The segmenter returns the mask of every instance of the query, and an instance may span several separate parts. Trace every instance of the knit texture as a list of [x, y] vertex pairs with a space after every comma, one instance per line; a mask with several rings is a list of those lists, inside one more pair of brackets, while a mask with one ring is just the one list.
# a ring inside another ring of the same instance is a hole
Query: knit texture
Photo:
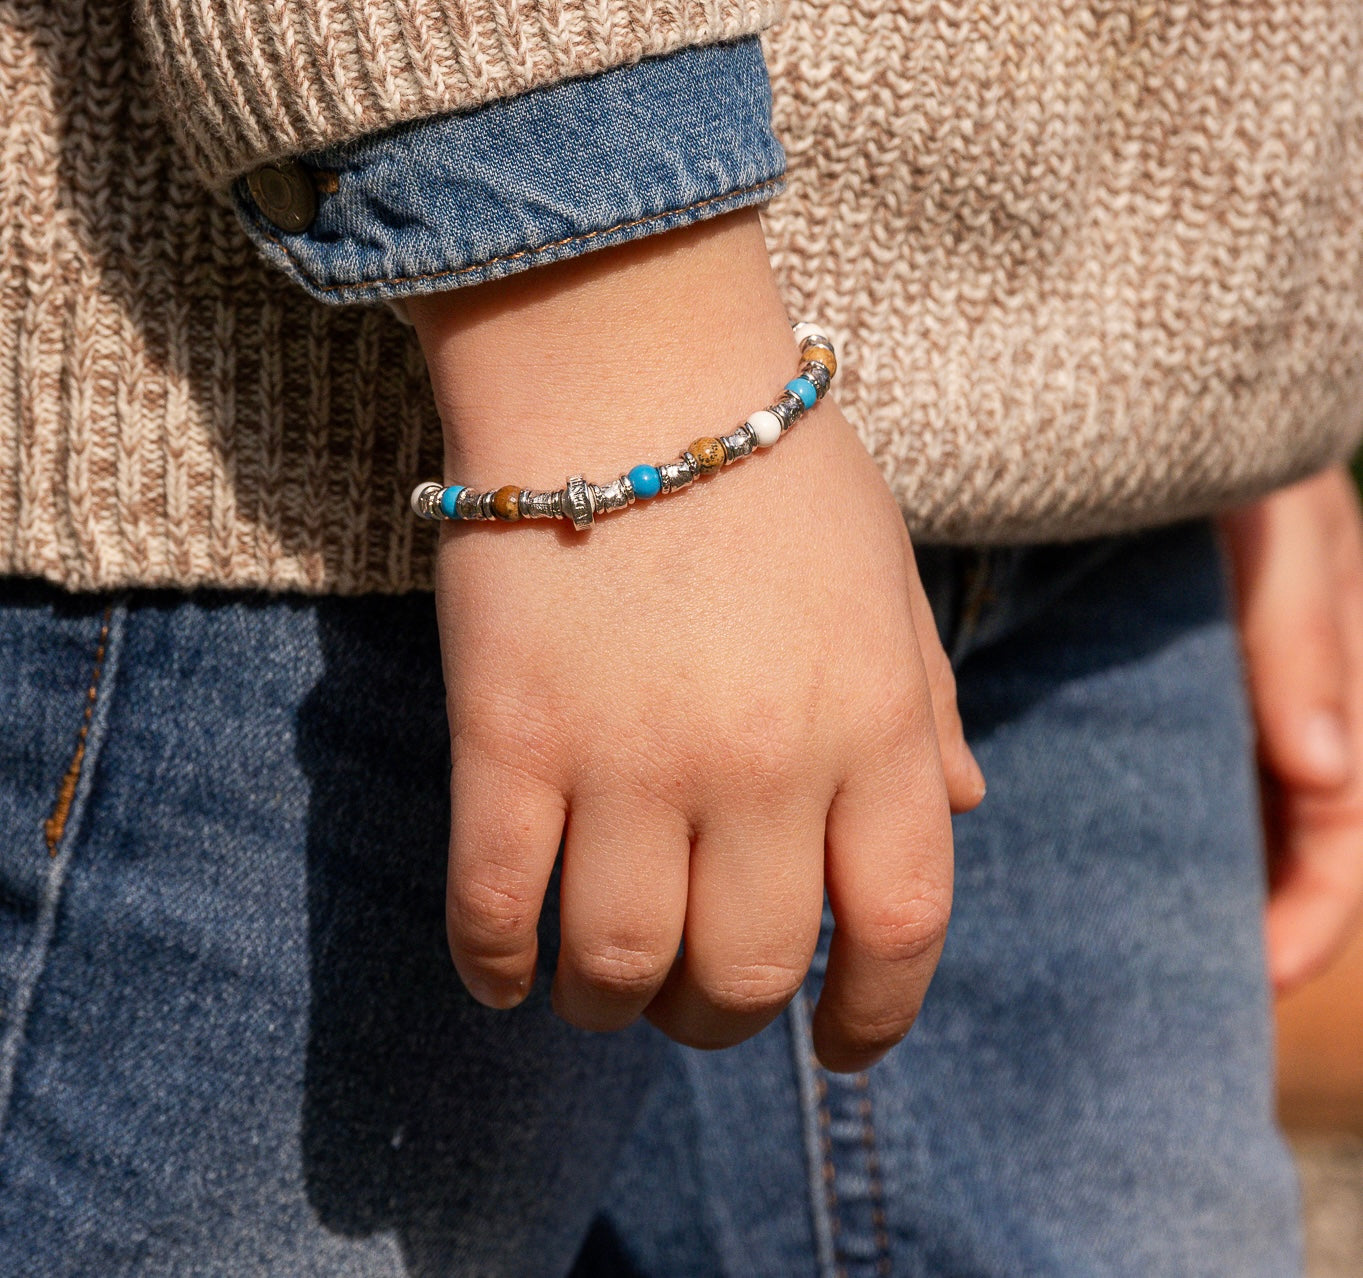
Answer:
[[953, 7], [926, 0], [796, 0], [789, 18], [766, 34], [776, 132], [788, 151], [788, 194], [768, 207], [767, 229], [791, 314], [820, 316], [842, 342], [837, 397], [879, 461], [920, 541], [1015, 542], [1113, 532], [1204, 512], [1298, 477], [1348, 453], [1363, 431], [1363, 5], [1354, 0], [1205, 0], [1185, 5], [1139, 0], [1002, 0]]
[[[1344, 454], [1363, 428], [1363, 7], [1351, 0], [1203, 0], [1198, 6], [1001, 0], [986, 6], [794, 0], [767, 36], [777, 131], [789, 154], [789, 193], [768, 206], [765, 223], [791, 314], [819, 316], [841, 345], [837, 397], [878, 460], [919, 539], [971, 542], [1037, 540], [1140, 527], [1260, 492]], [[317, 305], [259, 260], [225, 201], [204, 188], [264, 158], [650, 51], [762, 28], [772, 10], [725, 1], [670, 9], [630, 0], [619, 21], [507, 0], [472, 7], [449, 0], [143, 2], [138, 26], [125, 0], [4, 0], [0, 31], [0, 572], [40, 575], [72, 588], [215, 585], [353, 593], [429, 586], [433, 540], [405, 504], [413, 481], [439, 470], [439, 428], [415, 337], [385, 310]], [[460, 32], [475, 12], [493, 58], [476, 71]], [[682, 25], [655, 48], [645, 35], [664, 11]]]
[[136, 0], [162, 95], [188, 153], [209, 184], [219, 186], [266, 161], [313, 150], [420, 117], [470, 107], [569, 77], [584, 75], [690, 45], [730, 39], [760, 31], [776, 18], [779, 0], [495, 0], [484, 4], [468, 0], [196, 0]]

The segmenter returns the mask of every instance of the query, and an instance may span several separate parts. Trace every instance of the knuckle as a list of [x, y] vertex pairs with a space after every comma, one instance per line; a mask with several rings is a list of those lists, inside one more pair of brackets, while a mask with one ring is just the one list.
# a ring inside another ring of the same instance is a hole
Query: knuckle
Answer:
[[570, 960], [573, 973], [583, 982], [603, 994], [625, 998], [637, 998], [650, 994], [665, 976], [670, 964], [669, 958], [661, 948], [639, 943], [598, 942], [573, 955]]
[[930, 954], [940, 946], [946, 934], [950, 915], [950, 901], [946, 894], [936, 891], [926, 891], [897, 904], [885, 904], [854, 927], [857, 943], [873, 960], [889, 963], [915, 962]]
[[706, 997], [717, 1010], [731, 1015], [746, 1016], [767, 1014], [785, 1007], [800, 990], [805, 972], [792, 964], [752, 963], [728, 968], [706, 986]]
[[465, 873], [452, 880], [447, 893], [447, 920], [450, 933], [463, 949], [474, 956], [504, 957], [524, 949], [525, 938], [534, 925], [536, 910], [525, 876], [509, 869], [485, 866], [480, 874]]
[[931, 688], [926, 689], [926, 697], [913, 687], [900, 682], [887, 688], [855, 718], [858, 723], [868, 725], [862, 732], [864, 747], [889, 759], [901, 760], [906, 756], [915, 757], [933, 734], [935, 715], [931, 702]]

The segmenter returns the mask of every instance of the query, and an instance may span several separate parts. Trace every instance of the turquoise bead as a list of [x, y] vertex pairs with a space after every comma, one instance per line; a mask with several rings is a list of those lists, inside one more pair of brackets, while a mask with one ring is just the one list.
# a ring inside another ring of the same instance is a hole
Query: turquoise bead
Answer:
[[813, 383], [802, 377], [797, 377], [786, 384], [785, 389], [790, 390], [800, 398], [805, 408], [809, 409], [813, 407], [817, 399], [817, 390]]
[[651, 465], [641, 464], [630, 469], [627, 475], [637, 497], [643, 499], [651, 498], [657, 495], [661, 490], [661, 480], [657, 468]]
[[439, 501], [441, 512], [446, 518], [453, 519], [459, 518], [456, 505], [459, 494], [464, 490], [464, 486], [457, 485], [444, 488]]

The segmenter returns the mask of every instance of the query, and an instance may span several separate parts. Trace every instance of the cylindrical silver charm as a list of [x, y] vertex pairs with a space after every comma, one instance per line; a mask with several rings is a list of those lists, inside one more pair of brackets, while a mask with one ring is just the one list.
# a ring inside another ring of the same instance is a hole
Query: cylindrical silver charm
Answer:
[[570, 519], [577, 530], [585, 530], [591, 527], [594, 519], [595, 509], [592, 489], [583, 476], [569, 477], [564, 490], [564, 513]]

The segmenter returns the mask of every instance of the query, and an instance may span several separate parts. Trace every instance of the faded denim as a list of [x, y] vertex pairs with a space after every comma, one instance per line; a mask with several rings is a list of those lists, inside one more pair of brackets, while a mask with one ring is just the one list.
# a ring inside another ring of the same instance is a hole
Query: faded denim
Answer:
[[105, 601], [8, 581], [0, 589], [0, 1268], [2, 1278], [398, 1278], [800, 1278], [1153, 1275], [1277, 1278], [1299, 1272], [1295, 1178], [1272, 1116], [1270, 1018], [1260, 931], [1264, 886], [1249, 724], [1218, 552], [1206, 523], [1061, 548], [922, 551], [923, 574], [958, 670], [963, 716], [991, 786], [985, 805], [957, 822], [958, 893], [946, 950], [917, 1027], [885, 1061], [862, 1076], [828, 1076], [811, 1060], [808, 1014], [826, 956], [826, 933], [804, 995], [757, 1039], [715, 1055], [676, 1047], [646, 1025], [600, 1037], [558, 1023], [546, 1001], [557, 936], [553, 892], [542, 924], [543, 970], [528, 1003], [508, 1014], [481, 1009], [463, 993], [446, 956], [442, 917], [448, 762], [438, 648], [431, 598], [298, 599], [138, 593]]
[[321, 197], [317, 218], [306, 232], [284, 233], [259, 214], [242, 180], [233, 189], [238, 215], [261, 252], [319, 300], [336, 303], [383, 301], [474, 284], [767, 201], [784, 188], [785, 156], [771, 129], [771, 92], [759, 36], [685, 49], [492, 102], [471, 111], [431, 118], [300, 157], [306, 169], [335, 175], [336, 190]]

